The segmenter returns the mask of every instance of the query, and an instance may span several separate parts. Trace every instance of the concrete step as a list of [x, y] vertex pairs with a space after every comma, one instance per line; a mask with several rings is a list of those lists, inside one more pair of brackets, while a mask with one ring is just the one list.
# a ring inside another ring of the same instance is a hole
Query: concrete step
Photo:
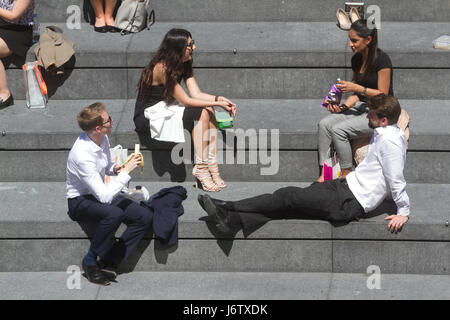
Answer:
[[[101, 287], [91, 284], [82, 276], [78, 279], [79, 273], [53, 272], [0, 272], [0, 283], [4, 289], [0, 293], [0, 299], [6, 300], [141, 300], [267, 300], [262, 305], [270, 305], [266, 310], [271, 317], [285, 314], [284, 304], [276, 304], [277, 308], [272, 308], [276, 300], [340, 300], [344, 299], [361, 300], [436, 300], [450, 300], [450, 277], [442, 275], [418, 275], [380, 274], [379, 287], [371, 286], [371, 274], [361, 273], [336, 273], [262, 272], [136, 272], [120, 275], [117, 282], [107, 287]], [[183, 316], [184, 307], [164, 309], [159, 305], [154, 305], [164, 313], [173, 312], [173, 316], [179, 318]], [[218, 307], [215, 317], [226, 316], [229, 309]], [[195, 307], [202, 307], [206, 305], [195, 301], [185, 301], [185, 307], [189, 308], [191, 304]], [[293, 304], [287, 304], [285, 307], [290, 308]], [[68, 281], [72, 286], [67, 286]]]
[[[247, 138], [251, 136], [250, 130], [255, 130], [257, 134], [263, 135], [263, 130], [267, 130], [267, 144], [271, 144], [271, 133], [275, 135], [275, 130], [279, 130], [279, 150], [308, 150], [317, 148], [317, 123], [330, 113], [320, 106], [322, 99], [236, 99], [231, 96], [231, 100], [236, 103], [238, 109], [233, 128], [222, 131], [224, 147], [228, 148], [232, 147], [231, 138], [240, 136], [239, 129], [247, 134]], [[0, 111], [0, 150], [69, 150], [81, 132], [76, 121], [76, 116], [81, 109], [99, 100], [50, 100], [45, 109], [28, 109], [24, 100], [15, 100], [15, 104]], [[410, 132], [409, 151], [440, 151], [445, 152], [450, 150], [449, 130], [447, 120], [450, 115], [450, 100], [421, 100], [399, 99], [400, 104], [408, 113], [410, 117]], [[135, 105], [135, 99], [121, 100], [101, 99], [105, 104], [107, 109], [113, 120], [113, 127], [110, 140], [112, 146], [119, 144], [127, 148], [133, 148], [138, 141], [138, 137], [134, 130], [133, 118]], [[236, 149], [242, 149], [257, 150], [250, 141], [236, 145]], [[160, 144], [151, 150], [161, 150], [170, 149], [168, 145]]]
[[[219, 154], [220, 171], [223, 178], [228, 181], [279, 181], [293, 181], [310, 182], [315, 180], [319, 175], [318, 163], [316, 150], [295, 151], [283, 151], [273, 152], [264, 150], [260, 151], [240, 151], [233, 155]], [[0, 174], [2, 182], [21, 181], [33, 181], [37, 182], [54, 181], [64, 181], [66, 176], [65, 170], [68, 154], [67, 150], [43, 151], [0, 151], [0, 157], [5, 166], [0, 167]], [[163, 150], [161, 151], [143, 151], [146, 166], [142, 174], [133, 172], [133, 177], [138, 181], [193, 181], [191, 174], [193, 163], [189, 158], [185, 160], [177, 156], [173, 157], [170, 151]], [[404, 174], [406, 179], [409, 183], [450, 183], [450, 173], [449, 152], [412, 152], [408, 153]], [[173, 158], [181, 162], [179, 164], [172, 162]]]
[[[124, 37], [117, 34], [96, 34], [88, 24], [82, 24], [80, 30], [68, 30], [64, 24], [60, 24], [68, 38], [75, 42], [76, 57], [68, 63], [65, 75], [52, 78], [46, 77], [50, 96], [54, 99], [96, 99], [101, 98], [120, 99], [135, 98], [138, 79], [143, 68], [159, 45], [165, 33], [174, 26], [190, 29], [197, 42], [194, 64], [196, 77], [202, 89], [238, 98], [320, 98], [336, 78], [351, 79], [350, 60], [352, 54], [348, 46], [347, 33], [341, 31], [332, 23], [290, 23], [286, 22], [262, 23], [186, 23], [175, 25], [171, 23], [159, 23], [151, 30]], [[442, 35], [442, 31], [449, 28], [449, 23], [417, 23], [385, 22], [380, 32], [380, 47], [390, 55], [394, 66], [394, 92], [398, 97], [406, 99], [447, 99], [444, 88], [449, 78], [450, 67], [447, 51], [432, 49], [432, 41]], [[8, 82], [14, 96], [18, 99], [24, 99], [23, 78], [20, 68], [24, 61], [12, 60], [10, 64], [6, 62]], [[28, 61], [35, 60], [32, 47], [27, 56]], [[224, 34], [219, 39], [215, 34]], [[94, 78], [97, 85], [91, 85]]]
[[[312, 181], [318, 176], [317, 157], [317, 122], [329, 113], [319, 106], [321, 100], [257, 100], [232, 98], [237, 104], [239, 109], [234, 128], [226, 131], [221, 142], [219, 161], [224, 164], [221, 168], [222, 175], [230, 181]], [[0, 167], [1, 181], [65, 181], [65, 169], [68, 153], [80, 132], [75, 120], [80, 109], [96, 100], [59, 101], [51, 100], [45, 110], [31, 110], [26, 108], [24, 101], [16, 101], [16, 105], [0, 111], [0, 130], [5, 133], [0, 138], [0, 152], [4, 165]], [[400, 100], [401, 104], [408, 112], [411, 119], [408, 158], [405, 173], [408, 182], [448, 183], [450, 179], [448, 155], [450, 148], [449, 139], [450, 131], [445, 123], [450, 111], [449, 100]], [[143, 175], [138, 174], [134, 177], [139, 180], [180, 181], [191, 180], [190, 172], [192, 168], [190, 139], [186, 145], [177, 145], [174, 150], [184, 149], [184, 157], [179, 156], [175, 151], [172, 157], [173, 144], [163, 143], [152, 146], [150, 152], [135, 134], [132, 119], [134, 111], [134, 100], [104, 100], [114, 121], [114, 128], [111, 138], [111, 146], [119, 144], [126, 148], [134, 149], [134, 144], [140, 142], [143, 146], [146, 168]]]
[[[179, 244], [174, 247], [164, 246], [149, 233], [129, 259], [121, 268], [125, 271], [135, 270], [144, 271], [277, 271], [300, 272], [365, 272], [369, 265], [378, 265], [384, 273], [449, 274], [448, 266], [450, 262], [449, 247], [450, 234], [448, 226], [449, 214], [447, 209], [450, 203], [446, 195], [450, 190], [450, 185], [408, 184], [408, 190], [412, 210], [410, 220], [401, 233], [391, 234], [387, 229], [387, 222], [383, 220], [386, 214], [395, 213], [395, 204], [387, 202], [359, 221], [343, 226], [332, 226], [328, 222], [311, 220], [283, 220], [271, 221], [260, 228], [245, 234], [241, 231], [232, 237], [218, 237], [213, 225], [204, 221], [206, 215], [197, 202], [197, 195], [202, 192], [193, 188], [191, 183], [181, 183], [188, 191], [188, 198], [182, 203], [186, 213], [179, 218]], [[88, 237], [92, 234], [94, 225], [85, 224], [79, 225], [69, 219], [64, 194], [65, 183], [0, 183], [0, 199], [2, 206], [0, 213], [0, 253], [3, 258], [0, 264], [0, 272], [33, 271], [64, 271], [70, 265], [77, 265], [89, 245]], [[227, 188], [212, 196], [227, 200], [234, 200], [269, 192], [288, 185], [308, 186], [304, 183], [232, 183]], [[144, 182], [144, 186], [152, 193], [175, 183]], [[117, 236], [125, 229], [122, 225]]]
[[[244, 2], [236, 0], [192, 0], [188, 1], [178, 0], [167, 1], [161, 0], [155, 0], [150, 4], [156, 13], [156, 22], [166, 21], [187, 22], [222, 21], [226, 22], [233, 21], [237, 22], [242, 21], [306, 21], [310, 22], [317, 21], [334, 21], [336, 10], [340, 7], [344, 7], [344, 1], [327, 0], [315, 1], [309, 0], [295, 1], [248, 0]], [[374, 2], [366, 3], [366, 6], [375, 5], [379, 6], [382, 21], [450, 21], [448, 0], [434, 0], [428, 3], [417, 1], [398, 0], [394, 3], [388, 0], [378, 0]], [[36, 2], [36, 10], [40, 21], [52, 21], [65, 22], [74, 11], [67, 12], [68, 5], [75, 5], [82, 10], [83, 6], [83, 0], [62, 1], [58, 0], [50, 0], [43, 2]]]

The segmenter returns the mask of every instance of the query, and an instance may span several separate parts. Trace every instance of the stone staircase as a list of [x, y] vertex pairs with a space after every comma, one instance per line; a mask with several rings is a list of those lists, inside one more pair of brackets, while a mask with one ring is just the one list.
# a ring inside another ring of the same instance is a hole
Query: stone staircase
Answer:
[[[234, 128], [224, 132], [222, 175], [230, 186], [214, 196], [232, 200], [272, 191], [280, 187], [290, 185], [306, 186], [318, 176], [316, 134], [317, 122], [328, 113], [319, 107], [324, 95], [336, 78], [351, 79], [350, 57], [347, 34], [336, 27], [335, 12], [344, 2], [328, 0], [316, 1], [257, 1], [193, 0], [153, 1], [157, 21], [150, 31], [125, 36], [95, 33], [90, 25], [82, 22], [80, 30], [68, 30], [66, 8], [72, 4], [82, 6], [82, 0], [64, 1], [50, 0], [36, 3], [42, 31], [46, 25], [56, 24], [64, 29], [64, 34], [75, 43], [76, 55], [62, 78], [47, 79], [51, 97], [46, 110], [30, 110], [25, 107], [22, 71], [12, 63], [7, 70], [8, 84], [17, 103], [0, 112], [0, 272], [34, 272], [65, 271], [69, 265], [78, 265], [88, 246], [92, 226], [79, 225], [68, 218], [66, 201], [64, 197], [65, 169], [68, 152], [80, 131], [76, 123], [76, 115], [82, 107], [96, 101], [104, 101], [114, 121], [111, 144], [132, 148], [139, 142], [132, 122], [138, 77], [168, 30], [173, 27], [187, 28], [193, 35], [197, 48], [194, 57], [194, 73], [202, 91], [226, 96], [238, 104], [238, 114]], [[333, 226], [326, 222], [311, 220], [288, 220], [272, 221], [250, 234], [237, 233], [234, 238], [217, 238], [213, 227], [202, 220], [205, 215], [195, 199], [200, 192], [193, 188], [192, 165], [187, 157], [186, 164], [170, 164], [170, 147], [165, 143], [143, 151], [146, 165], [143, 175], [134, 173], [131, 185], [142, 184], [152, 192], [171, 185], [182, 184], [188, 191], [188, 199], [184, 202], [185, 214], [180, 218], [178, 246], [167, 248], [156, 242], [150, 232], [132, 257], [123, 267], [123, 271], [208, 271], [365, 273], [369, 265], [378, 265], [383, 273], [449, 275], [450, 257], [449, 199], [450, 189], [450, 144], [448, 84], [450, 80], [450, 52], [432, 48], [432, 41], [450, 30], [450, 2], [439, 0], [429, 3], [401, 0], [394, 2], [384, 0], [371, 3], [379, 5], [381, 13], [380, 47], [390, 55], [394, 66], [394, 92], [411, 117], [409, 147], [405, 172], [411, 204], [411, 219], [400, 234], [391, 234], [383, 217], [396, 211], [389, 201], [360, 221], [343, 226]], [[257, 133], [256, 144], [250, 142], [251, 130]], [[277, 169], [275, 174], [262, 174], [264, 169]], [[31, 48], [26, 61], [35, 60]], [[270, 153], [263, 150], [267, 141]]]

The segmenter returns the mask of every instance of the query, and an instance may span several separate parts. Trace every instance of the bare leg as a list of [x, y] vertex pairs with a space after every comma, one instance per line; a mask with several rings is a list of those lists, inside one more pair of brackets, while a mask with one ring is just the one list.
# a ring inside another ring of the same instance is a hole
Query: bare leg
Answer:
[[117, 0], [105, 0], [105, 21], [107, 25], [114, 26], [114, 22], [113, 13]]
[[201, 114], [200, 119], [194, 127], [192, 132], [192, 136], [194, 147], [196, 163], [197, 161], [207, 162], [207, 154], [208, 138], [204, 137], [207, 133], [209, 126], [209, 114], [205, 108]]
[[[8, 87], [6, 75], [6, 71], [2, 61], [0, 59], [0, 97], [4, 102], [10, 96], [10, 92]], [[3, 58], [8, 56], [12, 54], [12, 53], [3, 39], [0, 38], [0, 58]]]
[[324, 182], [324, 168], [325, 167], [321, 166], [320, 167], [321, 174], [320, 174], [319, 178], [317, 178], [316, 182]]
[[103, 0], [91, 0], [91, 3], [95, 13], [96, 19], [95, 23], [95, 27], [100, 27], [105, 26], [106, 23], [105, 18], [105, 13], [103, 7]]
[[217, 160], [217, 138], [218, 134], [217, 123], [215, 117], [215, 113], [214, 108], [207, 108], [210, 115], [209, 128], [208, 160], [209, 171], [210, 171], [213, 181], [221, 188], [226, 187], [226, 183], [220, 176]]
[[194, 145], [195, 156], [195, 165], [192, 172], [196, 179], [199, 180], [202, 186], [203, 190], [208, 191], [218, 191], [221, 189], [213, 181], [211, 176], [209, 172], [208, 163], [208, 150], [209, 130], [210, 114], [205, 108], [202, 112], [200, 118], [198, 122], [194, 127], [192, 133], [192, 137]]

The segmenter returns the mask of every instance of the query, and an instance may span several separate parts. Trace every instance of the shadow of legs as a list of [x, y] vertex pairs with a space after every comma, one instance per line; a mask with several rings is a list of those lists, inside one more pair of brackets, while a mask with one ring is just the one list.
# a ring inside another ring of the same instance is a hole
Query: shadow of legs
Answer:
[[[177, 144], [170, 142], [165, 142], [152, 139], [149, 134], [138, 133], [140, 144], [151, 150], [152, 154], [152, 159], [153, 169], [159, 176], [163, 176], [167, 172], [170, 176], [170, 180], [173, 182], [182, 182], [186, 181], [187, 174], [186, 167], [184, 163], [179, 164], [175, 164], [172, 160], [172, 150]], [[182, 154], [178, 156], [182, 156]]]

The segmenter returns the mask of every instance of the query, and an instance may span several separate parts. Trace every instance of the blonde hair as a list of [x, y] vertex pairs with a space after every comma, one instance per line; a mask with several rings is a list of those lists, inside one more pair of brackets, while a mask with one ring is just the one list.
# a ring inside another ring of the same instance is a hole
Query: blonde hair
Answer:
[[105, 105], [101, 102], [96, 102], [82, 109], [78, 115], [77, 114], [77, 119], [79, 127], [85, 132], [93, 130], [97, 126], [101, 126], [103, 123], [103, 119], [100, 114], [105, 110]]

